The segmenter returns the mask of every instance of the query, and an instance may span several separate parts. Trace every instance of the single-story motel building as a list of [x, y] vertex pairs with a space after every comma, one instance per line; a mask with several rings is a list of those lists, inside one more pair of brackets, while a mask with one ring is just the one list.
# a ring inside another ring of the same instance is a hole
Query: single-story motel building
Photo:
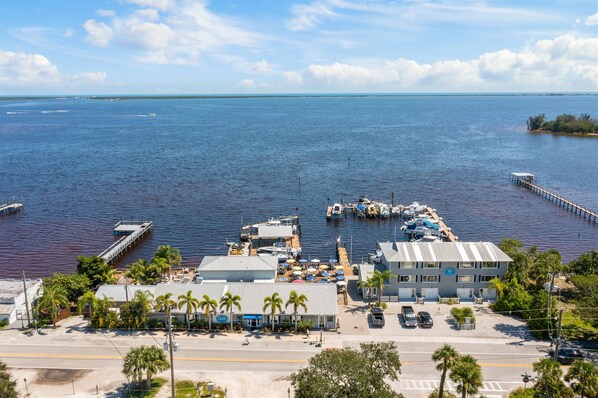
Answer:
[[[491, 279], [503, 276], [513, 260], [495, 245], [490, 242], [379, 242], [378, 246], [379, 262], [374, 264], [363, 264], [359, 266], [359, 280], [367, 280], [377, 270], [383, 271], [388, 270], [398, 277], [386, 281], [382, 296], [393, 296], [399, 301], [429, 301], [436, 302], [443, 298], [456, 297], [464, 301], [478, 301], [482, 299], [491, 300], [496, 298], [496, 291], [488, 288], [488, 283]], [[377, 297], [376, 289], [373, 289], [371, 296]], [[363, 298], [367, 297], [367, 290], [363, 289]]]
[[[311, 320], [315, 328], [336, 329], [338, 315], [337, 296], [337, 287], [332, 284], [251, 283], [233, 282], [203, 282], [186, 284], [176, 283], [162, 283], [155, 285], [106, 285], [100, 286], [96, 293], [97, 298], [109, 297], [118, 307], [131, 299], [138, 290], [149, 292], [154, 298], [172, 292], [172, 299], [176, 300], [181, 295], [186, 295], [190, 290], [193, 296], [201, 301], [205, 294], [218, 303], [227, 291], [240, 297], [241, 311], [234, 307], [233, 312], [233, 323], [240, 323], [249, 328], [259, 328], [271, 324], [270, 307], [265, 314], [263, 310], [265, 297], [277, 292], [283, 301], [282, 312], [277, 314], [274, 318], [274, 323], [294, 322], [292, 305], [284, 308], [292, 290], [307, 297], [306, 312], [299, 306], [298, 313], [298, 320], [306, 321]], [[230, 324], [230, 314], [218, 307], [217, 311], [210, 315], [212, 323]], [[186, 321], [186, 307], [172, 309], [172, 314], [182, 321]], [[205, 314], [199, 309], [194, 315], [195, 320], [206, 319]], [[163, 317], [163, 311], [150, 313], [150, 317], [155, 318]]]

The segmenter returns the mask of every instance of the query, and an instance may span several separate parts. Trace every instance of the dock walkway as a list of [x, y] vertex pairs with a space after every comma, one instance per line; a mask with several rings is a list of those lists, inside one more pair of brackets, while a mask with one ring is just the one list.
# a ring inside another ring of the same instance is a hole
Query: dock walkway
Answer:
[[352, 276], [353, 274], [353, 269], [350, 263], [348, 256], [346, 247], [342, 245], [337, 245], [337, 249], [338, 261], [339, 265], [343, 266], [343, 270], [345, 274], [345, 276]]
[[447, 226], [444, 222], [438, 215], [435, 210], [430, 207], [427, 207], [427, 212], [432, 219], [439, 224], [445, 234], [449, 242], [456, 242], [459, 240], [458, 239], [451, 230]]
[[0, 215], [19, 212], [24, 209], [24, 205], [21, 203], [16, 203], [6, 202], [8, 203], [0, 204]]
[[535, 179], [533, 174], [525, 173], [511, 173], [511, 181], [518, 186], [521, 186], [546, 199], [551, 201], [557, 205], [562, 207], [587, 220], [592, 223], [598, 223], [598, 212], [597, 212], [557, 194], [535, 183]]
[[153, 221], [132, 222], [128, 221], [121, 221], [115, 225], [113, 232], [114, 236], [123, 236], [98, 256], [103, 258], [105, 262], [109, 264], [123, 255], [130, 248], [152, 230], [153, 226]]

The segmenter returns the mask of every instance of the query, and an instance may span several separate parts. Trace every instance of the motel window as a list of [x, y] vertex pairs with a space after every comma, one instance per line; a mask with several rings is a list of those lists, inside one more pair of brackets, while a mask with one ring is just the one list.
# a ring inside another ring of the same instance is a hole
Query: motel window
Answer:
[[411, 269], [416, 268], [416, 263], [412, 262], [402, 262], [400, 268], [407, 269]]
[[482, 266], [482, 268], [498, 268], [498, 263], [492, 262], [484, 262]]
[[493, 275], [482, 275], [479, 277], [479, 281], [482, 282], [488, 282], [493, 279], [499, 276]]
[[459, 269], [460, 268], [471, 268], [473, 267], [473, 263], [469, 262], [464, 262], [460, 263]]
[[417, 282], [416, 281], [416, 276], [414, 275], [402, 275], [399, 277], [400, 282], [411, 283]]
[[439, 267], [438, 263], [432, 262], [426, 262], [425, 264], [425, 268], [437, 268]]
[[429, 275], [425, 276], [422, 276], [422, 282], [430, 282], [435, 283], [439, 282], [439, 276], [437, 275]]
[[460, 283], [473, 283], [475, 280], [474, 275], [459, 275], [457, 281]]

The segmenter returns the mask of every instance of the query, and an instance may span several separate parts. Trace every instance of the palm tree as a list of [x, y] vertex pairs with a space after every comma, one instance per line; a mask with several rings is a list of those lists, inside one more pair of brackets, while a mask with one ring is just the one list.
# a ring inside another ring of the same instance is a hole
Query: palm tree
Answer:
[[366, 280], [362, 280], [357, 282], [357, 287], [360, 289], [365, 289], [368, 302], [368, 307], [371, 303], [371, 300], [372, 288], [375, 287], [372, 278], [367, 278]]
[[157, 249], [152, 260], [153, 263], [158, 259], [164, 259], [168, 265], [168, 269], [174, 266], [180, 266], [182, 260], [179, 249], [166, 245], [160, 245]]
[[97, 299], [93, 291], [87, 291], [77, 302], [78, 313], [82, 315], [84, 308], [89, 307], [89, 313], [88, 318], [91, 323], [92, 316], [94, 311], [97, 305]]
[[388, 270], [383, 271], [375, 270], [373, 275], [371, 279], [373, 284], [378, 290], [378, 305], [380, 305], [383, 293], [384, 285], [386, 281], [392, 278], [397, 278], [397, 276]]
[[36, 308], [38, 313], [43, 312], [49, 312], [53, 322], [54, 328], [56, 325], [56, 320], [59, 308], [66, 308], [69, 304], [69, 302], [65, 291], [61, 288], [47, 286], [48, 287], [40, 288], [40, 290], [43, 289], [43, 293], [37, 300]]
[[216, 310], [218, 303], [214, 300], [210, 298], [207, 294], [203, 294], [203, 300], [199, 302], [199, 307], [203, 310], [206, 317], [208, 321], [208, 330], [211, 330], [211, 319], [210, 314], [211, 312]]
[[114, 313], [109, 311], [116, 306], [112, 298], [104, 296], [100, 299], [97, 299], [93, 316], [91, 318], [91, 323], [93, 327], [102, 328], [109, 328], [114, 326], [115, 320]]
[[153, 272], [157, 274], [159, 279], [163, 278], [165, 275], [169, 274], [171, 270], [171, 266], [170, 264], [166, 259], [158, 257], [153, 259], [151, 265], [150, 263], [150, 268], [151, 268]]
[[[156, 346], [143, 346], [133, 348], [128, 352], [124, 359], [123, 369], [122, 373], [129, 379], [141, 386], [142, 390], [151, 386], [151, 380], [154, 375], [170, 368], [169, 362], [163, 350]], [[144, 379], [145, 374], [145, 383], [143, 383]]]
[[172, 307], [176, 307], [176, 301], [171, 299], [173, 293], [165, 293], [167, 294], [157, 296], [155, 300], [154, 310], [160, 311], [164, 308], [165, 314], [165, 321], [167, 324], [170, 317]]
[[225, 309], [225, 311], [229, 313], [230, 317], [230, 327], [232, 332], [233, 326], [233, 307], [236, 307], [241, 312], [241, 307], [240, 302], [241, 298], [237, 295], [234, 295], [230, 292], [228, 290], [220, 300], [220, 309]]
[[561, 366], [550, 358], [544, 358], [533, 364], [533, 369], [537, 375], [534, 387], [536, 393], [533, 397], [544, 398], [550, 398], [555, 397], [564, 398], [573, 396], [572, 390], [561, 381], [562, 375]]
[[199, 307], [200, 301], [192, 295], [192, 290], [189, 290], [186, 295], [178, 295], [178, 308], [181, 309], [186, 306], [186, 314], [188, 329], [190, 329], [190, 324], [191, 314], [197, 312], [197, 308]]
[[462, 394], [462, 398], [466, 398], [468, 395], [476, 394], [483, 385], [483, 381], [481, 368], [476, 359], [469, 355], [461, 356], [451, 370], [450, 379], [457, 384], [456, 391]]
[[499, 279], [501, 278], [495, 277], [488, 282], [488, 289], [491, 290], [496, 290], [497, 294], [497, 299], [499, 299], [503, 296], [506, 291], [508, 287], [507, 283], [504, 282]]
[[137, 329], [147, 324], [152, 306], [151, 301], [153, 295], [148, 291], [137, 290], [132, 299], [121, 307], [121, 319], [130, 328]]
[[571, 382], [571, 387], [574, 393], [584, 398], [594, 398], [598, 397], [598, 370], [591, 362], [584, 360], [577, 360], [573, 362], [564, 378], [564, 381]]
[[288, 308], [290, 304], [293, 306], [293, 310], [295, 326], [295, 332], [297, 332], [298, 315], [298, 311], [299, 307], [303, 308], [305, 313], [307, 311], [307, 307], [305, 303], [309, 300], [304, 294], [299, 295], [294, 290], [290, 292], [289, 300], [285, 303], [285, 308]]
[[276, 315], [277, 311], [282, 313], [282, 308], [283, 300], [276, 291], [270, 296], [264, 297], [264, 301], [263, 312], [265, 313], [269, 307], [271, 311], [270, 314], [271, 326], [273, 332], [274, 330], [274, 319]]
[[147, 260], [143, 259], [139, 259], [138, 261], [131, 264], [129, 269], [126, 273], [127, 276], [132, 279], [135, 284], [154, 284], [159, 282], [159, 276], [155, 268]]
[[434, 352], [431, 359], [435, 362], [439, 362], [436, 367], [437, 370], [442, 372], [440, 382], [438, 394], [438, 398], [443, 398], [445, 380], [447, 371], [453, 367], [459, 358], [459, 354], [451, 345], [445, 344]]

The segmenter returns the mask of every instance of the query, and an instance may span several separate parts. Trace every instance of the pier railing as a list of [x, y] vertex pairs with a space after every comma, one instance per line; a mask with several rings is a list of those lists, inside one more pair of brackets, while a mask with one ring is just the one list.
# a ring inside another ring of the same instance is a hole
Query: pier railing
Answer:
[[513, 173], [512, 176], [511, 181], [518, 186], [521, 186], [542, 197], [549, 200], [557, 205], [562, 207], [587, 220], [595, 224], [598, 220], [598, 212], [590, 209], [580, 204], [576, 203], [541, 186], [535, 183], [533, 176], [531, 178], [527, 177], [522, 177], [517, 173]]
[[133, 231], [130, 235], [124, 236], [120, 239], [115, 242], [108, 248], [101, 253], [99, 257], [103, 258], [105, 262], [109, 264], [118, 258], [132, 246], [141, 238], [153, 228], [153, 222], [151, 221], [140, 223], [138, 228]]

